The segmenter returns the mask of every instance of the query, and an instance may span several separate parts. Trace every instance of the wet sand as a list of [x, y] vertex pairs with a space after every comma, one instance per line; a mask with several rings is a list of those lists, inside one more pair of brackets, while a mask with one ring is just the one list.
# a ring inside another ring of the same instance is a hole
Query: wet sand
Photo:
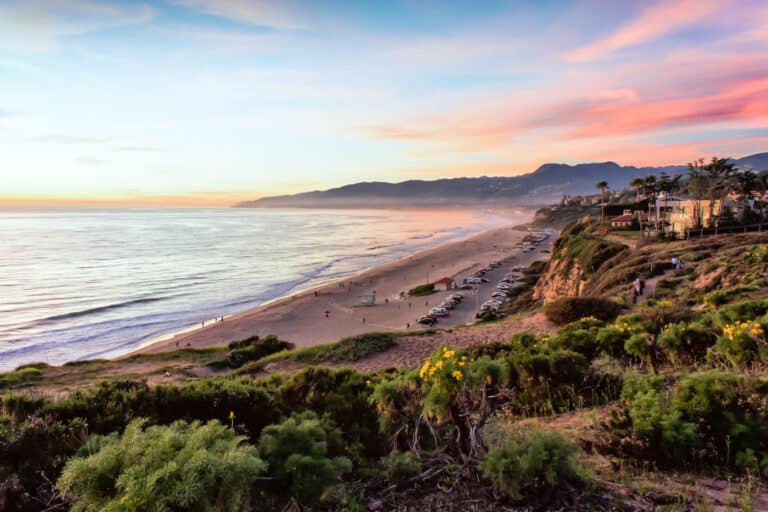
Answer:
[[[400, 295], [418, 285], [445, 277], [454, 278], [459, 285], [464, 277], [487, 265], [491, 261], [509, 258], [508, 264], [496, 270], [488, 283], [480, 287], [480, 296], [476, 298], [473, 291], [463, 291], [466, 300], [447, 318], [441, 319], [436, 327], [448, 328], [473, 322], [477, 304], [489, 296], [499, 273], [499, 278], [515, 264], [526, 263], [538, 256], [539, 251], [523, 254], [518, 244], [526, 233], [510, 226], [487, 231], [467, 239], [450, 243], [420, 252], [398, 261], [370, 269], [351, 278], [341, 280], [263, 305], [194, 330], [183, 332], [140, 349], [135, 352], [159, 352], [189, 347], [198, 348], [223, 344], [255, 335], [264, 336], [273, 334], [300, 347], [335, 341], [348, 336], [369, 332], [419, 330], [424, 328], [415, 321], [451, 292], [440, 292], [424, 297], [404, 297]], [[375, 290], [376, 302], [373, 306], [361, 305], [361, 297], [371, 295]]]

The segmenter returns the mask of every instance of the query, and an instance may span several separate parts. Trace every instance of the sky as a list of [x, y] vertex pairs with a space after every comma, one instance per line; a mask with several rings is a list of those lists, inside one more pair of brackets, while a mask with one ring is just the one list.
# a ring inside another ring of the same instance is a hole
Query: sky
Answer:
[[224, 205], [265, 196], [327, 188], [355, 182], [522, 174], [546, 162], [614, 161], [626, 165], [681, 164], [704, 156], [742, 156], [768, 150], [768, 3], [763, 0], [599, 1], [436, 1], [165, 0], [145, 1], [59, 0], [0, 0], [0, 204], [50, 204]]

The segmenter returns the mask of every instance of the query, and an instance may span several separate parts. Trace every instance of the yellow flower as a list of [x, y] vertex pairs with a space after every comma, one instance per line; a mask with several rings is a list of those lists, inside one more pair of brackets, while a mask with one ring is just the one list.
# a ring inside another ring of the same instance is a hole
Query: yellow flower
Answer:
[[458, 381], [460, 381], [462, 379], [463, 375], [460, 371], [456, 370], [452, 373], [452, 376]]
[[438, 369], [442, 369], [443, 367], [443, 363], [442, 361], [438, 361], [435, 365]]
[[366, 380], [366, 385], [371, 386], [372, 384], [371, 380]]
[[489, 374], [486, 378], [486, 381], [488, 385], [491, 385], [492, 383], [492, 378]]
[[462, 367], [465, 366], [465, 362], [464, 361], [460, 361], [458, 364], [458, 366]]

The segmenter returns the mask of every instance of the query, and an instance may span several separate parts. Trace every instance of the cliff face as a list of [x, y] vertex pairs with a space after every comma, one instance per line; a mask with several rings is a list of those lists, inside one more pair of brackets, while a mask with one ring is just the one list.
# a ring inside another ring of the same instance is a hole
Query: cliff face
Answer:
[[591, 226], [577, 223], [564, 230], [555, 244], [551, 258], [546, 269], [533, 290], [533, 299], [548, 302], [562, 297], [583, 295], [587, 284], [607, 261], [628, 250], [627, 246], [607, 239], [602, 236], [589, 232]]
[[551, 261], [545, 272], [540, 278], [533, 290], [533, 300], [542, 300], [548, 302], [563, 297], [580, 295], [583, 288], [584, 280], [584, 271], [578, 263], [567, 257], [560, 257]]

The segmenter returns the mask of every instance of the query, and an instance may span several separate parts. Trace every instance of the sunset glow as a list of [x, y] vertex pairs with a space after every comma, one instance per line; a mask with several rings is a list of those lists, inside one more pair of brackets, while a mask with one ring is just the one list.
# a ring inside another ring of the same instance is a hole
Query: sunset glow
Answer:
[[739, 156], [768, 150], [768, 4], [763, 1], [695, 0], [643, 2], [326, 2], [235, 0], [104, 1], [100, 0], [0, 0], [0, 204], [51, 204], [224, 205], [268, 195], [322, 189], [359, 181], [522, 174], [546, 162], [614, 161], [631, 165], [680, 164], [699, 157]]

